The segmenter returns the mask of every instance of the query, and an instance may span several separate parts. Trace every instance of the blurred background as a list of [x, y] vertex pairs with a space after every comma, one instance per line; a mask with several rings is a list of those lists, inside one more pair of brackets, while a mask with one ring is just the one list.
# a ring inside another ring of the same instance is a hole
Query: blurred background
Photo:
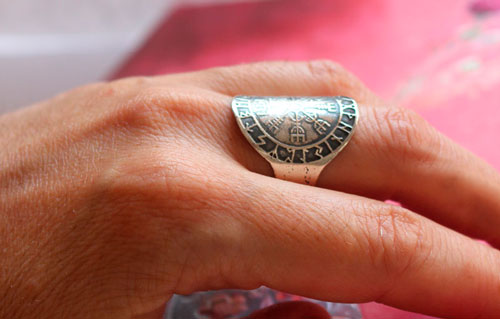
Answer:
[[140, 46], [155, 27], [173, 11], [181, 6], [200, 6], [211, 4], [228, 2], [228, 0], [96, 0], [77, 1], [73, 0], [0, 0], [0, 113], [50, 97], [55, 94], [79, 85], [105, 79], [125, 59]]
[[[153, 75], [193, 70], [216, 66], [265, 60], [300, 60], [326, 58], [339, 62], [358, 76], [373, 90], [387, 100], [416, 110], [442, 132], [500, 169], [500, 148], [496, 147], [500, 133], [500, 0], [425, 0], [413, 1], [391, 0], [177, 0], [18, 0], [14, 1], [0, 0], [0, 113], [14, 110], [86, 83], [137, 75]], [[361, 307], [364, 318], [425, 318], [421, 315], [405, 313], [372, 302]]]

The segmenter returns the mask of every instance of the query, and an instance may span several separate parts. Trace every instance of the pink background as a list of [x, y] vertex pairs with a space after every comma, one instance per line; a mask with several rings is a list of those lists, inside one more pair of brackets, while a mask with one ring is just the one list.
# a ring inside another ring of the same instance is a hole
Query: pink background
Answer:
[[[339, 62], [358, 76], [373, 90], [388, 100], [416, 110], [445, 134], [500, 169], [500, 36], [500, 0], [426, 0], [412, 1], [390, 0], [279, 0], [275, 1], [181, 9], [163, 23], [145, 44], [113, 77], [160, 74], [185, 71], [215, 66], [265, 60], [303, 60], [317, 58], [328, 58]], [[408, 319], [413, 318], [428, 318], [422, 315], [406, 313], [375, 303], [362, 305], [364, 318]]]

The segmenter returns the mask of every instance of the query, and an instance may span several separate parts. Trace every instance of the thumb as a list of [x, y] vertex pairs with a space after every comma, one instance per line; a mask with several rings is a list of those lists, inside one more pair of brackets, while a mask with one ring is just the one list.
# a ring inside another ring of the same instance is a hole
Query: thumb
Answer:
[[311, 302], [305, 301], [292, 301], [280, 303], [264, 308], [253, 313], [249, 316], [243, 319], [328, 319], [332, 316], [321, 306], [317, 304]]

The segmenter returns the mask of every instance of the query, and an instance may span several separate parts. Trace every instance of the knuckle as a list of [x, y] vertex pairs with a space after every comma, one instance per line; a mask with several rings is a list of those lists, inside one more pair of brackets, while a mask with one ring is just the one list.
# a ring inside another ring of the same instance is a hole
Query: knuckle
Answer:
[[347, 72], [340, 64], [328, 59], [317, 59], [315, 60], [309, 60], [306, 64], [312, 74], [325, 75], [325, 71], [328, 76], [334, 76], [336, 77], [343, 74]]
[[369, 249], [368, 250], [372, 266], [385, 272], [391, 276], [399, 276], [421, 263], [429, 255], [430, 247], [424, 237], [427, 236], [422, 223], [419, 219], [412, 215], [405, 209], [401, 207], [393, 205], [389, 205], [384, 208], [378, 209], [376, 213], [364, 217], [363, 221]]
[[221, 106], [221, 101], [220, 97], [206, 90], [188, 87], [165, 88], [163, 87], [150, 87], [140, 91], [137, 95], [133, 104], [140, 111], [144, 109], [148, 112], [157, 114], [164, 122], [168, 122], [169, 124], [184, 123], [188, 122], [190, 125], [199, 120], [204, 121], [207, 116], [212, 116]]
[[223, 80], [233, 75], [237, 74], [239, 69], [245, 69], [249, 68], [250, 64], [242, 64], [244, 65], [232, 66], [222, 66], [210, 68], [202, 71], [202, 74], [206, 75], [211, 79], [215, 80], [219, 79], [223, 79]]
[[[95, 125], [107, 129], [116, 129], [127, 132], [130, 131], [137, 133], [137, 131], [149, 131], [154, 128], [158, 127], [158, 120], [162, 118], [162, 113], [159, 105], [154, 104], [155, 97], [158, 93], [149, 88], [133, 87], [127, 89], [123, 89], [126, 84], [114, 83], [110, 83], [102, 86], [94, 99], [99, 99], [99, 104], [101, 107], [101, 115], [97, 119]], [[121, 81], [131, 81], [129, 79]]]
[[395, 154], [398, 161], [423, 162], [433, 161], [441, 146], [439, 136], [426, 121], [413, 111], [400, 107], [392, 107], [383, 109], [381, 108], [374, 110], [379, 116], [375, 116], [378, 127], [379, 134], [382, 144], [389, 148], [388, 154], [393, 157]]
[[117, 118], [126, 125], [134, 127], [157, 127], [159, 120], [163, 119], [164, 111], [165, 107], [171, 104], [173, 99], [170, 92], [161, 88], [155, 87], [146, 87], [142, 88], [139, 88], [125, 103], [118, 107], [117, 112]]
[[250, 64], [244, 64], [235, 66], [223, 67], [216, 67], [205, 70], [201, 73], [212, 91], [230, 95], [238, 95], [244, 93], [247, 89], [253, 78], [260, 78], [265, 81], [265, 75], [268, 71], [267, 68], [263, 67], [264, 63], [254, 63]]
[[313, 77], [321, 79], [326, 82], [328, 81], [335, 82], [339, 80], [339, 78], [344, 78], [348, 73], [341, 65], [337, 63], [330, 60], [324, 59], [319, 60], [313, 60], [306, 62], [306, 66], [309, 72]]
[[141, 88], [149, 86], [153, 81], [153, 77], [141, 76], [137, 76], [133, 77], [130, 77], [119, 79], [109, 82], [109, 87], [117, 92], [123, 92], [128, 91], [132, 89], [136, 90], [137, 88]]
[[360, 90], [362, 86], [359, 81], [354, 76], [338, 63], [325, 59], [318, 60], [312, 60], [305, 63], [309, 74], [315, 79], [316, 79], [325, 86], [325, 91], [335, 94], [339, 92], [351, 92], [358, 91], [358, 94], [361, 94]]
[[[202, 217], [199, 213], [205, 206], [203, 192], [192, 189], [194, 176], [187, 173], [190, 168], [179, 160], [165, 160], [167, 150], [140, 149], [133, 153], [116, 160], [100, 174], [99, 179], [95, 181], [93, 200], [96, 212], [100, 212], [96, 217], [101, 225], [110, 231], [118, 233], [121, 238], [128, 241], [141, 242], [152, 240], [158, 235], [157, 229], [160, 224], [163, 229], [178, 230], [182, 233], [195, 219], [196, 214], [201, 221]], [[203, 185], [203, 180], [198, 182]]]
[[[190, 88], [168, 88], [157, 86], [147, 86], [134, 89], [133, 93], [125, 95], [112, 110], [109, 115], [108, 120], [119, 126], [130, 130], [163, 131], [171, 125], [179, 126], [183, 123], [191, 123], [197, 119], [201, 119], [216, 107], [220, 105], [214, 99], [210, 100], [206, 94], [200, 93], [200, 90], [194, 91]], [[213, 107], [201, 107], [204, 105], [209, 105]]]
[[[142, 211], [149, 210], [153, 213], [157, 210], [166, 212], [169, 208], [197, 210], [210, 207], [215, 207], [228, 198], [223, 194], [229, 182], [227, 178], [215, 176], [213, 167], [209, 167], [211, 163], [205, 163], [201, 161], [187, 160], [191, 154], [190, 150], [186, 148], [173, 146], [163, 146], [158, 148], [148, 146], [137, 150], [122, 157], [110, 165], [102, 175], [100, 182], [101, 188], [104, 192], [105, 201], [114, 206], [123, 206], [140, 207]], [[177, 155], [175, 159], [170, 156], [174, 147]]]
[[162, 177], [160, 174], [165, 165], [162, 160], [155, 155], [151, 154], [151, 150], [137, 150], [137, 152], [127, 154], [127, 156], [121, 156], [115, 160], [103, 171], [97, 183], [98, 187], [98, 198], [111, 207], [134, 206], [136, 205], [151, 204], [155, 201], [154, 195], [159, 189]]
[[[102, 221], [101, 225], [116, 238], [131, 244], [146, 247], [157, 244], [158, 238], [167, 231], [182, 245], [193, 246], [197, 252], [206, 248], [207, 243], [220, 242], [219, 248], [226, 243], [239, 238], [240, 232], [232, 229], [240, 224], [231, 211], [234, 206], [233, 201], [238, 201], [238, 191], [233, 189], [229, 176], [219, 176], [205, 169], [210, 163], [198, 163], [180, 160], [184, 157], [181, 153], [178, 160], [170, 159], [165, 163], [163, 155], [149, 156], [145, 159], [138, 154], [136, 158], [123, 159], [108, 169], [100, 184], [99, 201], [101, 207], [105, 207], [103, 214], [99, 214], [98, 218]], [[234, 226], [230, 229], [226, 228], [229, 222]], [[202, 242], [192, 242], [195, 237]]]

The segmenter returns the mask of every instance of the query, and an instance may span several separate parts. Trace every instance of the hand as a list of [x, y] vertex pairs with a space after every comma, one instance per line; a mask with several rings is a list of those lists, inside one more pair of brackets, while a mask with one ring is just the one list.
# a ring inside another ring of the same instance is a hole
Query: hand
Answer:
[[[230, 288], [252, 289], [262, 285], [307, 297], [342, 302], [381, 302], [396, 307], [439, 316], [463, 318], [492, 318], [500, 313], [500, 251], [471, 239], [481, 238], [500, 248], [500, 177], [492, 168], [437, 132], [412, 111], [386, 105], [345, 70], [330, 62], [317, 61], [305, 63], [263, 63], [151, 78], [133, 78], [79, 88], [32, 107], [0, 117], [0, 318], [160, 318], [166, 300], [174, 293], [183, 294], [209, 289]], [[361, 119], [349, 145], [324, 170], [315, 188], [272, 178], [271, 166], [253, 150], [239, 130], [230, 107], [231, 97], [238, 94], [255, 95], [347, 95], [359, 101]], [[400, 202], [405, 208], [383, 202], [388, 199]]]

